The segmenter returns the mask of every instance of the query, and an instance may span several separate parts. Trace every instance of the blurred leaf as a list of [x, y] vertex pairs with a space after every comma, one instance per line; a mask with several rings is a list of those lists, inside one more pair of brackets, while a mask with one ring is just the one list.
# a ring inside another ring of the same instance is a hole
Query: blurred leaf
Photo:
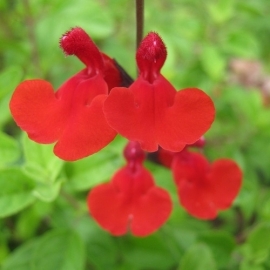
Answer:
[[223, 23], [231, 18], [234, 14], [234, 0], [220, 0], [218, 1], [210, 2], [208, 5], [208, 10], [210, 14], [210, 15], [216, 23]]
[[51, 231], [43, 236], [36, 247], [33, 253], [32, 261], [32, 265], [33, 269], [38, 270], [50, 270], [54, 269], [61, 270], [84, 270], [84, 265], [85, 253], [83, 244], [81, 240], [75, 232], [68, 230], [55, 230]]
[[123, 166], [123, 157], [122, 152], [127, 141], [121, 138], [122, 137], [118, 137], [106, 147], [100, 151], [87, 158], [71, 163], [67, 163], [65, 167], [67, 176], [69, 180], [67, 184], [72, 189], [77, 191], [88, 190], [92, 187], [98, 184], [111, 179], [114, 173]]
[[140, 238], [130, 237], [123, 245], [124, 254], [123, 254], [125, 262], [134, 267], [134, 269], [153, 269], [157, 270], [170, 269], [177, 262], [174, 257], [169, 248], [166, 244], [164, 240], [159, 233], [157, 233], [152, 235], [145, 238]]
[[250, 250], [251, 250], [249, 259], [257, 264], [264, 262], [270, 259], [270, 223], [262, 223], [264, 224], [259, 224], [249, 235], [246, 244], [250, 246]]
[[213, 232], [204, 233], [199, 236], [198, 241], [200, 241], [206, 244], [211, 250], [214, 258], [219, 268], [226, 267], [231, 258], [231, 254], [236, 245], [236, 244], [233, 237], [227, 232], [221, 231], [211, 231]]
[[[56, 60], [58, 61], [65, 57], [58, 47], [58, 41], [62, 35], [73, 27], [82, 27], [89, 35], [93, 39], [104, 39], [113, 33], [114, 27], [114, 22], [111, 14], [110, 9], [104, 7], [102, 3], [98, 1], [79, 0], [75, 2], [70, 0], [67, 1], [59, 1], [58, 5], [46, 4], [50, 7], [45, 14], [41, 14], [43, 9], [39, 9], [40, 18], [37, 22], [36, 31], [38, 45], [40, 50], [44, 57], [40, 58], [41, 64], [43, 71], [48, 72], [52, 69]], [[88, 22], [90, 17], [91, 23]], [[55, 24], [56, 20], [58, 24]], [[87, 6], [87, 8], [83, 7]]]
[[23, 245], [19, 248], [12, 254], [8, 257], [3, 266], [3, 270], [27, 270], [31, 269], [34, 270], [50, 270], [54, 269], [61, 270], [84, 270], [84, 248], [80, 238], [73, 231], [65, 230], [54, 230], [47, 233], [43, 236], [35, 239]]
[[46, 202], [50, 202], [54, 200], [55, 200], [59, 193], [61, 186], [64, 181], [64, 180], [59, 178], [55, 181], [57, 182], [49, 183], [37, 183], [37, 185], [34, 191], [33, 192], [34, 195], [41, 200]]
[[30, 207], [26, 209], [19, 214], [16, 224], [15, 233], [16, 231], [16, 238], [25, 240], [31, 237], [34, 237], [38, 227], [40, 225], [41, 219], [39, 215], [36, 212], [34, 207]]
[[219, 80], [223, 78], [224, 78], [224, 74], [226, 65], [226, 61], [225, 59], [220, 52], [218, 46], [214, 46], [209, 44], [207, 44], [202, 48], [201, 57], [200, 55], [202, 65], [205, 72], [214, 80]]
[[5, 217], [14, 214], [18, 212], [29, 205], [34, 202], [35, 198], [32, 193], [34, 188], [34, 182], [20, 170], [16, 168], [12, 168], [10, 169], [0, 170], [0, 217]]
[[232, 55], [237, 57], [250, 58], [256, 59], [259, 55], [260, 51], [259, 45], [256, 37], [254, 34], [243, 30], [233, 29], [233, 31], [226, 36], [227, 40], [223, 42], [222, 46], [224, 50], [225, 51]]
[[[98, 270], [109, 269], [113, 269], [111, 270], [117, 269], [117, 262], [119, 254], [119, 249], [115, 238], [108, 233], [104, 231], [96, 224], [94, 220], [87, 216], [86, 218], [82, 219], [78, 225], [78, 233], [82, 234], [82, 236], [86, 244], [87, 260]], [[106, 256], [103, 255], [106, 254]]]
[[179, 269], [184, 270], [215, 270], [217, 269], [213, 255], [211, 251], [207, 245], [203, 244], [196, 244], [190, 248], [184, 255], [181, 261]]
[[11, 66], [7, 68], [0, 74], [0, 126], [2, 126], [11, 116], [10, 117], [9, 105], [9, 101], [11, 97], [11, 95], [15, 88], [22, 78], [22, 71], [21, 67], [17, 66]]
[[6, 243], [2, 241], [0, 243], [0, 265], [2, 265], [2, 263], [7, 257], [9, 253], [9, 248], [7, 244], [8, 243]]
[[267, 191], [267, 195], [265, 196], [267, 196], [263, 203], [263, 204], [260, 205], [259, 210], [260, 211], [258, 211], [265, 221], [269, 221], [270, 219], [270, 195], [269, 197], [270, 193], [268, 188]]
[[25, 161], [24, 170], [27, 174], [37, 181], [44, 183], [53, 183], [58, 176], [63, 166], [64, 162], [53, 154], [53, 145], [45, 145], [39, 144], [29, 139], [25, 132], [22, 139], [23, 149], [25, 157]]
[[6, 165], [11, 163], [15, 161], [19, 158], [20, 152], [18, 147], [18, 143], [11, 137], [0, 131], [0, 165]]
[[22, 245], [18, 248], [12, 253], [10, 255], [4, 262], [3, 265], [2, 270], [28, 270], [33, 269], [32, 266], [32, 255], [34, 251], [38, 245], [39, 239], [35, 239]]
[[4, 98], [7, 94], [11, 94], [15, 88], [17, 84], [18, 84], [22, 77], [22, 71], [20, 67], [16, 66], [11, 66], [7, 68], [0, 74], [0, 100]]

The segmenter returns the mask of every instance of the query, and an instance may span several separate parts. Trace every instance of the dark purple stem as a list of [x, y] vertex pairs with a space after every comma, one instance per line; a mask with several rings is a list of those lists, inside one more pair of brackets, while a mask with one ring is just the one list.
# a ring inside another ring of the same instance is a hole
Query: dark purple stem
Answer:
[[144, 0], [136, 0], [136, 44], [137, 48], [138, 48], [141, 42], [143, 37], [144, 23]]

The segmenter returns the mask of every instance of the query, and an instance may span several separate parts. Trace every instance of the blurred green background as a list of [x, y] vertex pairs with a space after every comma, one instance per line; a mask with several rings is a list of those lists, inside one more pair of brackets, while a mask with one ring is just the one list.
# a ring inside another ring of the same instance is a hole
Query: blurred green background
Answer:
[[218, 218], [210, 222], [197, 220], [186, 213], [180, 206], [170, 171], [150, 162], [145, 165], [153, 172], [157, 184], [170, 191], [174, 204], [174, 210], [168, 222], [157, 233], [145, 238], [136, 238], [129, 235], [122, 237], [113, 237], [99, 227], [89, 216], [85, 202], [88, 191], [95, 185], [109, 180], [114, 172], [123, 165], [122, 150], [126, 141], [118, 136], [115, 141], [97, 154], [74, 163], [65, 163], [52, 155], [52, 146], [39, 145], [31, 141], [16, 126], [11, 117], [8, 106], [11, 95], [17, 85], [23, 80], [31, 78], [42, 78], [50, 81], [56, 89], [70, 76], [84, 67], [75, 57], [65, 57], [58, 46], [60, 36], [75, 25], [85, 29], [102, 51], [115, 58], [131, 76], [136, 77], [135, 52], [135, 1], [115, 0], [0, 0], [0, 219], [0, 270], [79, 270], [83, 269], [112, 270], [216, 270], [270, 270], [270, 52], [270, 41], [269, 0], [175, 0], [145, 1], [145, 32], [156, 31], [161, 35], [168, 49], [168, 57], [162, 72], [178, 90], [192, 85], [202, 89], [210, 95], [215, 103], [217, 113], [215, 122], [205, 136], [207, 141], [205, 153], [210, 161], [224, 157], [233, 158], [243, 168], [244, 178], [242, 189], [232, 208], [219, 214]]

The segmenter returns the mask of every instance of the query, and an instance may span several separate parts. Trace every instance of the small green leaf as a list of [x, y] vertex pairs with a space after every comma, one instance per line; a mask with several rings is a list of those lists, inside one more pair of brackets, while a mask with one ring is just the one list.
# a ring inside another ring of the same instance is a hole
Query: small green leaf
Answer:
[[61, 270], [84, 270], [84, 247], [82, 242], [78, 235], [74, 232], [69, 230], [53, 230], [40, 237], [33, 240], [22, 245], [9, 256], [4, 263], [2, 270], [50, 270], [54, 269]]
[[214, 80], [219, 80], [223, 78], [224, 77], [226, 64], [226, 60], [220, 52], [218, 46], [214, 46], [209, 44], [206, 44], [203, 48], [201, 54], [201, 61], [204, 71]]
[[[93, 219], [86, 217], [85, 220], [81, 219], [79, 225], [80, 227], [76, 229], [81, 233], [84, 232], [83, 236], [86, 241], [87, 259], [90, 263], [94, 265], [96, 270], [111, 269], [117, 269], [117, 264], [118, 252], [119, 252], [117, 243], [116, 239], [98, 226]], [[103, 255], [106, 254], [106, 256]]]
[[269, 259], [270, 255], [269, 251], [270, 249], [270, 223], [268, 222], [269, 223], [264, 223], [257, 226], [250, 234], [248, 238], [246, 243], [250, 246], [251, 250], [250, 255], [250, 260], [251, 260], [257, 264], [262, 263]]
[[0, 132], [0, 157], [1, 157], [0, 161], [0, 165], [5, 165], [11, 163], [15, 161], [19, 158], [20, 152], [19, 150], [17, 141], [16, 141], [11, 137], [7, 135], [2, 132]]
[[22, 77], [22, 71], [20, 67], [16, 66], [12, 66], [8, 68], [7, 68], [1, 73], [0, 78], [0, 126], [6, 123], [11, 117], [9, 107], [9, 103], [12, 93], [14, 90], [16, 86], [20, 81]]
[[75, 232], [68, 230], [55, 230], [48, 233], [42, 237], [35, 249], [33, 253], [32, 262], [32, 268], [36, 270], [50, 270], [54, 269], [61, 270], [84, 270], [85, 252], [84, 247], [81, 239]]
[[67, 184], [74, 190], [77, 191], [88, 190], [92, 187], [96, 185], [109, 180], [113, 175], [123, 164], [123, 157], [122, 153], [126, 140], [118, 137], [112, 142], [108, 146], [97, 153], [87, 158], [71, 163], [67, 163], [65, 167], [67, 176], [69, 180]]
[[47, 183], [53, 183], [58, 176], [63, 166], [64, 162], [53, 154], [53, 145], [47, 145], [39, 144], [29, 139], [27, 135], [23, 134], [22, 142], [23, 146], [24, 156], [25, 154], [25, 164], [24, 169], [27, 174], [35, 180], [40, 182]]
[[132, 237], [127, 240], [123, 245], [124, 253], [124, 260], [127, 264], [131, 265], [136, 269], [153, 269], [157, 270], [170, 269], [177, 263], [174, 256], [170, 251], [170, 246], [166, 244], [166, 243], [159, 233], [156, 233], [152, 235], [145, 238], [138, 238]]
[[34, 188], [34, 182], [20, 170], [17, 168], [12, 168], [10, 169], [0, 170], [0, 217], [5, 217], [13, 214], [18, 212], [29, 205], [34, 202], [35, 198], [32, 193]]
[[233, 237], [228, 233], [227, 232], [217, 231], [216, 232], [212, 231], [212, 232], [201, 234], [198, 239], [200, 241], [208, 245], [208, 246], [211, 250], [213, 254], [213, 256], [216, 262], [218, 267], [225, 267], [227, 266], [231, 256], [231, 254], [236, 244]]
[[222, 46], [223, 50], [233, 55], [238, 57], [249, 58], [258, 58], [260, 54], [260, 45], [254, 33], [237, 29], [232, 31], [226, 37], [227, 40], [223, 42]]
[[181, 261], [179, 269], [184, 270], [217, 270], [217, 269], [213, 255], [210, 249], [207, 245], [203, 244], [195, 244], [185, 253]]
[[37, 183], [37, 185], [34, 191], [33, 192], [34, 195], [41, 200], [46, 202], [50, 202], [54, 200], [55, 200], [59, 193], [61, 186], [64, 181], [64, 180], [59, 178], [53, 183]]
[[3, 265], [2, 270], [28, 270], [33, 269], [32, 266], [31, 262], [32, 258], [32, 254], [36, 248], [38, 244], [39, 239], [35, 239], [22, 245], [18, 248], [12, 253], [10, 255], [4, 262]]
[[208, 10], [210, 14], [210, 15], [216, 23], [223, 23], [230, 19], [234, 14], [234, 0], [218, 0], [220, 1], [215, 1], [210, 3], [208, 6]]

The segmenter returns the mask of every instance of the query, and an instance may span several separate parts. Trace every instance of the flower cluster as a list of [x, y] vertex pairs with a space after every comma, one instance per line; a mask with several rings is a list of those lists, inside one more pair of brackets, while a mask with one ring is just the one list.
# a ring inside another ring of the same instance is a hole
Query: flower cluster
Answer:
[[140, 75], [129, 88], [123, 87], [121, 72], [115, 61], [100, 51], [83, 29], [77, 27], [64, 34], [60, 40], [60, 46], [66, 55], [76, 55], [87, 67], [66, 81], [55, 93], [51, 84], [43, 80], [27, 80], [20, 84], [16, 89], [10, 101], [10, 109], [13, 117], [18, 126], [28, 133], [29, 138], [37, 142], [46, 144], [55, 142], [54, 153], [59, 157], [68, 161], [78, 160], [97, 152], [111, 142], [118, 133], [130, 140], [139, 142], [142, 148], [147, 151], [156, 151], [159, 145], [166, 150], [179, 151], [186, 145], [194, 142], [209, 129], [214, 119], [215, 111], [212, 100], [201, 90], [194, 88], [185, 89], [178, 92], [159, 72], [165, 61], [167, 53], [164, 43], [156, 33], [152, 32], [148, 34], [142, 42], [136, 54], [137, 63]]
[[143, 39], [136, 53], [136, 59], [139, 72], [138, 78], [132, 83], [130, 78], [116, 61], [100, 51], [84, 30], [76, 26], [60, 38], [60, 45], [65, 55], [75, 55], [86, 67], [67, 80], [55, 91], [49, 82], [39, 79], [27, 80], [18, 85], [13, 94], [10, 103], [11, 114], [18, 126], [28, 134], [29, 138], [38, 143], [47, 144], [55, 143], [53, 152], [60, 158], [67, 161], [74, 161], [96, 153], [110, 143], [118, 133], [130, 141], [124, 152], [127, 164], [114, 175], [111, 182], [97, 186], [89, 194], [87, 201], [90, 213], [101, 226], [115, 235], [122, 235], [129, 229], [134, 235], [145, 236], [158, 229], [169, 217], [172, 207], [169, 194], [164, 190], [155, 186], [152, 176], [143, 166], [146, 152], [158, 151], [161, 161], [172, 168], [182, 205], [193, 215], [200, 218], [213, 218], [219, 209], [228, 208], [239, 189], [241, 181], [241, 172], [231, 160], [222, 160], [210, 165], [202, 155], [188, 151], [186, 145], [194, 144], [210, 127], [214, 120], [215, 112], [214, 104], [208, 95], [198, 88], [188, 88], [177, 91], [172, 85], [160, 72], [167, 55], [166, 47], [157, 33], [151, 32]]
[[[102, 184], [92, 189], [89, 193], [87, 201], [89, 211], [92, 216], [104, 229], [117, 236], [125, 234], [128, 229], [136, 236], [145, 236], [155, 231], [168, 219], [172, 209], [172, 204], [168, 192], [154, 185], [154, 180], [150, 172], [143, 167], [143, 162], [145, 158], [145, 154], [138, 142], [131, 141], [127, 145], [124, 151], [124, 155], [127, 161], [127, 165], [117, 171], [110, 182]], [[161, 148], [154, 154], [158, 162], [172, 170], [174, 181], [176, 185], [180, 204], [185, 208], [188, 213], [197, 218], [202, 219], [215, 219], [219, 210], [225, 210], [229, 208], [240, 190], [242, 178], [242, 173], [239, 167], [233, 160], [227, 159], [220, 159], [210, 164], [204, 155], [198, 152], [191, 151], [190, 148], [202, 148], [206, 141], [202, 138], [193, 144], [185, 147], [181, 152], [173, 152], [165, 150]]]

